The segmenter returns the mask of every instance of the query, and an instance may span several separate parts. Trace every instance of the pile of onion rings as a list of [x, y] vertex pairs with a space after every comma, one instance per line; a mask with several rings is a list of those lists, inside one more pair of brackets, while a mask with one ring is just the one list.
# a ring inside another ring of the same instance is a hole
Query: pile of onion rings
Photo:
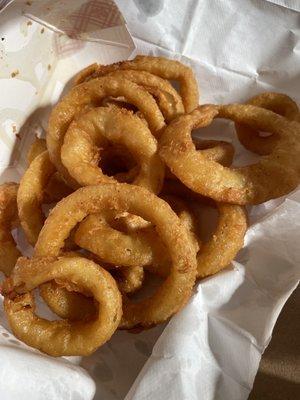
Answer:
[[[187, 303], [197, 280], [215, 274], [229, 265], [243, 246], [247, 225], [246, 205], [257, 204], [285, 195], [294, 189], [300, 182], [300, 120], [298, 106], [288, 96], [276, 93], [263, 93], [241, 104], [199, 106], [199, 90], [193, 71], [181, 62], [158, 57], [138, 56], [133, 60], [107, 65], [92, 64], [74, 78], [72, 88], [51, 111], [46, 139], [35, 139], [27, 153], [28, 167], [19, 183], [5, 183], [0, 186], [0, 270], [7, 276], [1, 285], [5, 312], [14, 335], [27, 344], [53, 356], [89, 355], [108, 340], [118, 328], [136, 332], [167, 321]], [[215, 117], [234, 121], [238, 138], [245, 148], [262, 156], [256, 164], [238, 168], [232, 166], [235, 149], [231, 142], [202, 138], [200, 130], [196, 139], [191, 136], [192, 130], [209, 126]], [[33, 291], [36, 287], [50, 309], [61, 319], [50, 321], [36, 315]], [[34, 249], [31, 260], [22, 256], [12, 233], [15, 228], [23, 230], [28, 242]], [[216, 211], [217, 221], [211, 235], [202, 235], [206, 222], [200, 215], [200, 208], [211, 207]], [[152, 292], [147, 298], [147, 282], [153, 283]], [[172, 80], [180, 84], [178, 91], [173, 87]]]

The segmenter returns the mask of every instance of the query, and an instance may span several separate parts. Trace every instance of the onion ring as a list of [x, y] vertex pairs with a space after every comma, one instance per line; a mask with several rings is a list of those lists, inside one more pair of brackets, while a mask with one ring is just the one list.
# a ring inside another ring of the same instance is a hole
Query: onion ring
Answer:
[[119, 289], [122, 294], [131, 294], [135, 292], [140, 289], [143, 283], [144, 279], [144, 268], [137, 266], [133, 267], [123, 267], [110, 270], [111, 274], [116, 280]]
[[[194, 200], [193, 204], [199, 204], [199, 202], [217, 208], [219, 216], [217, 226], [212, 236], [207, 242], [203, 242], [197, 254], [197, 278], [203, 278], [207, 276], [215, 274], [224, 268], [229, 265], [243, 245], [245, 235], [247, 228], [247, 214], [244, 207], [232, 204], [227, 204], [215, 202], [196, 193], [187, 188], [179, 181], [172, 180], [165, 183], [162, 193], [170, 193], [176, 197], [188, 199], [189, 201]], [[151, 267], [152, 272], [165, 277], [169, 272], [166, 264], [159, 271], [156, 266]], [[194, 231], [198, 224], [194, 221]], [[193, 216], [195, 214], [192, 207], [191, 212]]]
[[131, 104], [126, 102], [124, 98], [120, 97], [116, 98], [108, 97], [101, 102], [101, 106], [110, 107], [116, 107], [130, 111], [136, 116], [148, 127], [150, 127], [149, 126], [146, 120], [143, 115], [136, 107]]
[[76, 115], [89, 107], [93, 107], [103, 99], [108, 96], [124, 96], [128, 102], [133, 104], [141, 111], [148, 123], [150, 130], [154, 135], [158, 135], [159, 131], [164, 125], [164, 119], [153, 97], [145, 90], [131, 81], [108, 77], [102, 77], [77, 86], [72, 89], [56, 106], [52, 111], [50, 117], [48, 130], [46, 139], [50, 158], [53, 163], [69, 184], [78, 187], [75, 181], [70, 176], [61, 161], [61, 157], [60, 153], [66, 131]]
[[74, 236], [74, 240], [77, 245], [97, 255], [103, 261], [115, 265], [127, 267], [143, 266], [151, 264], [157, 260], [163, 258], [167, 251], [165, 247], [158, 239], [157, 233], [151, 228], [141, 229], [128, 233], [121, 232], [110, 225], [111, 219], [106, 213], [89, 215], [85, 220], [81, 222]]
[[[184, 108], [181, 97], [178, 93], [168, 81], [150, 73], [145, 71], [129, 70], [117, 70], [104, 75], [107, 76], [130, 80], [146, 89], [155, 99], [167, 122], [184, 113]], [[91, 74], [82, 80], [82, 76], [74, 81], [76, 86], [79, 83], [86, 82], [90, 80], [89, 78], [95, 78], [95, 73], [97, 68], [97, 64], [95, 68], [91, 68]]]
[[216, 203], [219, 215], [217, 227], [208, 242], [204, 243], [197, 255], [197, 278], [203, 278], [216, 273], [228, 266], [235, 257], [239, 250], [243, 247], [245, 234], [247, 229], [247, 218], [245, 210], [243, 207], [237, 205], [220, 203]]
[[128, 183], [133, 182], [137, 175], [138, 171], [138, 166], [135, 161], [131, 155], [124, 146], [118, 145], [113, 145], [101, 149], [100, 158], [98, 164], [102, 171], [106, 175], [111, 176], [117, 181], [121, 183]]
[[[179, 117], [168, 125], [165, 129], [159, 143], [159, 154], [173, 173], [187, 186], [196, 192], [212, 198], [217, 201], [243, 205], [248, 204], [258, 204], [285, 195], [297, 187], [300, 179], [300, 123], [289, 121], [285, 118], [265, 109], [250, 105], [233, 104], [225, 106], [216, 106], [212, 105], [202, 106], [190, 114]], [[267, 130], [280, 136], [275, 148], [270, 155], [262, 157], [258, 163], [238, 168], [227, 168], [216, 162], [207, 159], [200, 150], [196, 150], [191, 138], [191, 130], [196, 127], [209, 125], [215, 117], [231, 119], [236, 122], [250, 125], [256, 129]]]
[[[178, 216], [182, 224], [185, 228], [192, 242], [196, 252], [198, 252], [202, 245], [202, 243], [200, 239], [196, 233], [197, 229], [197, 222], [194, 214], [183, 199], [173, 194], [163, 194], [159, 196], [164, 199], [168, 203]], [[152, 261], [150, 265], [146, 265], [145, 269], [150, 272], [164, 278], [169, 274], [170, 270], [171, 262], [169, 254], [165, 250], [164, 254], [161, 249], [160, 252], [154, 252], [154, 256]], [[152, 248], [156, 248], [154, 244], [157, 240], [154, 235], [149, 241], [152, 247]]]
[[18, 220], [17, 199], [18, 183], [11, 182], [0, 185], [0, 269], [7, 277], [13, 269], [18, 258], [21, 254], [16, 245], [11, 233], [11, 230], [18, 225], [19, 221]]
[[57, 256], [62, 248], [72, 228], [90, 214], [100, 213], [105, 209], [109, 209], [138, 215], [154, 224], [159, 235], [171, 254], [172, 260], [171, 272], [164, 282], [151, 297], [138, 303], [133, 303], [128, 300], [124, 303], [121, 327], [130, 328], [139, 325], [145, 327], [164, 321], [184, 306], [191, 294], [195, 279], [196, 269], [195, 249], [187, 233], [176, 214], [172, 211], [168, 204], [143, 188], [125, 184], [104, 184], [97, 186], [90, 186], [79, 189], [56, 205], [47, 219], [37, 241], [35, 248], [35, 256]]
[[[89, 252], [87, 257], [98, 264], [100, 264], [102, 268], [108, 270], [116, 281], [121, 294], [132, 294], [141, 288], [143, 284], [145, 276], [144, 272], [144, 268], [139, 266], [127, 267], [122, 267], [103, 262], [101, 258], [94, 254]], [[78, 294], [76, 294], [76, 299], [69, 298], [69, 291], [68, 296], [65, 296], [66, 292], [63, 292], [64, 302], [67, 298], [71, 305], [67, 305], [65, 309], [65, 319], [69, 317], [68, 309], [73, 308], [75, 312], [71, 319], [80, 319], [79, 313], [76, 313], [76, 304], [80, 304], [81, 299], [78, 299]], [[48, 293], [46, 294], [47, 298], [46, 303], [51, 304], [50, 308], [56, 313], [61, 316], [61, 308], [57, 308], [57, 304], [59, 303], [59, 297], [61, 297], [62, 291], [55, 286], [56, 292], [56, 297], [51, 301], [50, 297]], [[86, 301], [86, 304], [84, 304], [84, 309], [80, 311], [85, 315], [94, 314], [94, 308], [92, 307], [90, 302]], [[48, 302], [49, 298], [50, 302]]]
[[[44, 190], [44, 203], [48, 204], [59, 201], [64, 197], [70, 194], [73, 190], [68, 186], [67, 186], [58, 172], [55, 172], [51, 177], [47, 185]], [[36, 157], [42, 153], [47, 150], [46, 141], [45, 139], [36, 138], [34, 142], [31, 145], [27, 154], [27, 159], [29, 165]]]
[[44, 194], [43, 201], [46, 204], [56, 203], [73, 192], [73, 191], [64, 181], [62, 177], [59, 172], [56, 171], [50, 178], [44, 190]]
[[[123, 108], [127, 110], [127, 111], [131, 111], [132, 113], [136, 114], [138, 113], [138, 109], [134, 106], [131, 104], [126, 102], [125, 99], [126, 98], [120, 97], [115, 98], [113, 97], [107, 97], [102, 100], [100, 105], [103, 107], [114, 107]], [[142, 121], [148, 126], [147, 122], [144, 120]]]
[[[95, 304], [91, 300], [91, 298], [76, 292], [65, 290], [65, 286], [59, 284], [55, 281], [51, 281], [43, 284], [39, 287], [39, 291], [41, 296], [48, 305], [51, 310], [62, 318], [71, 320], [72, 321], [78, 321], [89, 317], [95, 315]], [[57, 304], [59, 304], [59, 308], [57, 308]], [[58, 315], [56, 311], [59, 313]]]
[[[121, 266], [117, 269], [118, 275], [118, 285], [122, 293], [132, 293], [140, 288], [144, 278], [142, 265], [150, 272], [165, 278], [169, 273], [171, 264], [171, 260], [167, 249], [160, 241], [154, 228], [139, 217], [134, 215], [125, 215], [123, 221], [126, 227], [124, 233], [110, 225], [114, 219], [106, 213], [106, 216], [98, 214], [90, 215], [80, 224], [75, 234], [74, 240], [77, 245], [97, 255], [101, 261], [107, 262]], [[171, 207], [176, 213], [185, 227], [194, 245], [196, 251], [198, 251], [201, 243], [196, 234], [196, 221], [191, 211], [183, 200], [175, 196], [169, 195], [161, 196]]]
[[[249, 104], [270, 110], [292, 121], [294, 120], [300, 122], [300, 116], [297, 104], [288, 96], [280, 93], [266, 92], [256, 96], [247, 101], [246, 104]], [[235, 125], [238, 138], [245, 148], [260, 155], [266, 155], [270, 154], [276, 145], [278, 138], [277, 134], [265, 137], [260, 136], [259, 131], [253, 129], [249, 126], [237, 123]]]
[[[65, 288], [68, 289], [68, 285], [54, 280], [39, 286], [39, 293], [52, 311], [64, 319], [68, 319], [73, 321], [92, 318], [97, 311], [95, 304], [91, 299], [90, 296], [84, 295], [75, 291], [65, 290]], [[85, 257], [81, 254], [74, 251], [64, 252], [66, 251], [60, 253], [60, 257]], [[91, 260], [98, 264], [98, 260]]]
[[104, 174], [98, 165], [99, 159], [98, 150], [100, 146], [103, 146], [103, 141], [108, 140], [115, 144], [120, 144], [127, 148], [140, 165], [139, 170], [135, 178], [132, 183], [139, 186], [142, 186], [157, 194], [161, 189], [164, 176], [164, 166], [157, 153], [157, 142], [148, 129], [139, 119], [126, 110], [115, 107], [98, 107], [82, 115], [72, 122], [67, 131], [64, 138], [64, 142], [61, 148], [61, 159], [70, 174], [80, 186], [95, 185], [101, 183], [113, 183], [117, 181], [114, 177], [110, 177]]
[[98, 64], [96, 63], [92, 63], [94, 64], [91, 64], [79, 71], [74, 77], [72, 81], [72, 86], [76, 86], [89, 80], [89, 77], [97, 70], [98, 66]]
[[[245, 211], [243, 207], [237, 205], [220, 203], [216, 203], [219, 215], [217, 226], [211, 238], [206, 242], [202, 244], [197, 254], [197, 279], [201, 279], [207, 276], [215, 274], [229, 265], [235, 257], [239, 250], [243, 247], [245, 234], [247, 229], [247, 219]], [[157, 274], [163, 278], [167, 276], [169, 272], [169, 268], [166, 263], [161, 266], [157, 265], [152, 265], [146, 268], [153, 273]]]
[[[3, 293], [5, 297], [4, 306], [12, 330], [15, 336], [27, 344], [53, 356], [84, 355], [89, 355], [106, 342], [110, 338], [117, 328], [122, 314], [122, 305], [120, 293], [114, 280], [108, 272], [91, 261], [80, 257], [29, 259], [20, 258], [11, 276], [3, 284]], [[85, 292], [93, 296], [99, 304], [99, 309], [94, 319], [90, 320], [72, 321], [64, 320], [48, 321], [35, 315], [35, 306], [33, 297], [30, 292], [44, 283], [56, 279], [71, 284], [71, 289]]]
[[180, 181], [177, 179], [176, 181], [173, 177], [172, 179], [165, 179], [164, 184], [160, 195], [173, 195], [177, 197], [182, 198], [189, 200], [192, 199], [208, 205], [214, 206], [215, 202], [211, 199], [193, 191], [186, 186]]
[[29, 167], [21, 179], [17, 196], [18, 211], [21, 225], [25, 233], [27, 239], [30, 244], [34, 246], [44, 222], [44, 215], [41, 206], [43, 202], [43, 196], [44, 190], [52, 176], [56, 172], [54, 165], [51, 163], [47, 150], [36, 157], [31, 163]]
[[[74, 236], [74, 240], [77, 245], [93, 253], [99, 257], [101, 261], [120, 266], [130, 267], [141, 266], [149, 266], [148, 270], [159, 274], [159, 270], [165, 270], [170, 267], [171, 261], [168, 251], [164, 245], [159, 239], [156, 231], [154, 227], [150, 225], [143, 228], [143, 221], [139, 221], [134, 228], [129, 231], [123, 232], [113, 227], [113, 216], [109, 213], [96, 214], [89, 215], [85, 220], [81, 222]], [[199, 248], [199, 243], [196, 237], [195, 230], [195, 220], [189, 209], [184, 201], [174, 196], [166, 195], [162, 198], [168, 203], [178, 216], [181, 222], [185, 227], [197, 252]]]
[[232, 163], [234, 155], [234, 146], [229, 142], [218, 140], [204, 140], [194, 136], [193, 140], [196, 150], [202, 150], [206, 158], [210, 160], [215, 161], [219, 163], [224, 166], [230, 166]]
[[198, 104], [199, 94], [196, 79], [192, 70], [178, 61], [168, 59], [161, 57], [156, 57], [139, 55], [130, 61], [124, 61], [108, 65], [96, 65], [94, 64], [82, 72], [82, 75], [77, 78], [76, 82], [80, 82], [87, 79], [93, 79], [100, 76], [106, 75], [112, 71], [121, 70], [130, 70], [145, 71], [158, 76], [164, 79], [170, 80], [179, 81], [180, 85], [180, 90], [179, 90], [185, 110], [185, 112], [190, 112], [196, 108]]
[[34, 141], [31, 145], [28, 151], [27, 156], [27, 161], [30, 166], [31, 163], [36, 157], [42, 153], [47, 150], [46, 141], [45, 139], [38, 138], [36, 137]]
[[201, 242], [196, 233], [197, 228], [196, 227], [197, 225], [195, 217], [188, 205], [183, 199], [177, 196], [169, 194], [161, 194], [160, 197], [164, 200], [170, 205], [172, 209], [178, 216], [182, 224], [186, 229], [196, 251], [197, 252], [201, 246]]
[[[205, 140], [197, 138], [193, 138], [193, 142], [195, 146], [196, 150], [204, 150], [202, 154], [204, 154], [210, 160], [218, 162], [224, 166], [230, 166], [232, 163], [234, 155], [234, 146], [230, 143], [225, 141], [215, 140]], [[173, 173], [172, 175], [171, 171], [166, 167], [165, 174], [166, 179], [171, 180], [177, 180], [177, 178]]]
[[129, 233], [132, 232], [146, 228], [148, 228], [152, 226], [151, 222], [147, 221], [140, 217], [136, 215], [130, 214], [126, 212], [119, 214], [116, 215], [114, 220], [112, 221], [113, 223], [113, 227], [121, 231]]
[[21, 225], [25, 233], [27, 239], [30, 244], [34, 246], [45, 219], [42, 209], [42, 204], [50, 204], [59, 201], [64, 197], [70, 194], [72, 190], [64, 182], [52, 163], [49, 158], [48, 151], [45, 151], [38, 155], [31, 163], [22, 178], [20, 182], [17, 198], [18, 211]]

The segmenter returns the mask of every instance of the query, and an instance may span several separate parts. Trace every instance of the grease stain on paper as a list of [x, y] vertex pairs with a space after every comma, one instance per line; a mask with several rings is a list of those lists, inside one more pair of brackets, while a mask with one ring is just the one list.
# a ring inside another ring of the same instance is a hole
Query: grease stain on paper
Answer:
[[138, 17], [142, 23], [143, 22], [147, 21], [148, 17], [153, 17], [159, 14], [162, 10], [164, 6], [164, 0], [133, 0], [136, 7], [139, 11], [140, 13]]

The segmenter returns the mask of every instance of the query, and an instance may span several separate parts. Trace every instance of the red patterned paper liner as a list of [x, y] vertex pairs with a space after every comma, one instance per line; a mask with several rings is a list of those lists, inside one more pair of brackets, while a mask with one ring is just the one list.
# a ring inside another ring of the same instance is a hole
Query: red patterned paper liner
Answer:
[[0, 0], [0, 12], [8, 3], [12, 0]]
[[54, 47], [56, 52], [59, 57], [64, 57], [72, 55], [84, 47], [84, 42], [76, 39], [80, 33], [84, 33], [98, 29], [104, 29], [116, 26], [122, 25], [124, 22], [123, 18], [114, 2], [111, 0], [90, 0], [85, 3], [68, 17], [68, 21], [71, 21], [71, 27], [63, 30], [67, 35], [55, 35], [54, 42]]
[[73, 28], [76, 33], [80, 33], [89, 31], [94, 28], [98, 28], [103, 29], [112, 27], [120, 25], [124, 22], [122, 17], [115, 3], [111, 0], [90, 0], [84, 4], [75, 12], [70, 15], [68, 19], [73, 21]]

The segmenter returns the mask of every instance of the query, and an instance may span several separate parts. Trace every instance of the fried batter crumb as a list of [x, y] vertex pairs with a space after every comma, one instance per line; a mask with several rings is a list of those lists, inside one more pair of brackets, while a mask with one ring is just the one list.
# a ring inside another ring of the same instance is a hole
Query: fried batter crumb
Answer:
[[11, 75], [12, 78], [16, 77], [19, 73], [19, 70], [16, 70], [12, 72]]

